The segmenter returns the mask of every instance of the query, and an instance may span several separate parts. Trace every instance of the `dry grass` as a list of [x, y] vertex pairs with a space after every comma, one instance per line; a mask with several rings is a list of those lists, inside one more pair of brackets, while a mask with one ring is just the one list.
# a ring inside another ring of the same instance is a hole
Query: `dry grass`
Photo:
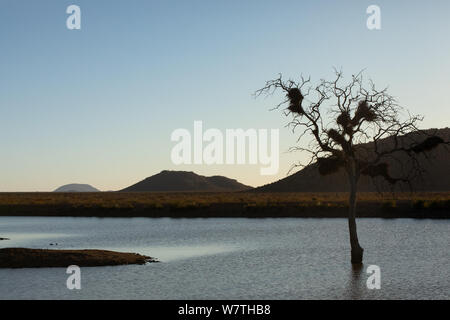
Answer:
[[[213, 204], [238, 204], [252, 206], [290, 205], [309, 206], [325, 205], [336, 206], [347, 205], [348, 193], [230, 193], [139, 193], [130, 193], [100, 192], [98, 193], [0, 193], [0, 207], [23, 206], [52, 206], [94, 208], [139, 208], [146, 207], [151, 208], [168, 207], [201, 207]], [[389, 206], [394, 206], [398, 202], [421, 203], [425, 206], [437, 203], [450, 201], [450, 192], [428, 193], [382, 193], [358, 193], [358, 199], [359, 203], [383, 203]]]

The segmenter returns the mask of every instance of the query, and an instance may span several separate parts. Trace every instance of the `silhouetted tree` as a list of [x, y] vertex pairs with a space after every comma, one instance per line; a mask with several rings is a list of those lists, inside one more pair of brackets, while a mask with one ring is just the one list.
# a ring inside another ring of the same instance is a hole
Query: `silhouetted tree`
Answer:
[[[416, 115], [411, 115], [398, 105], [395, 99], [387, 93], [387, 89], [377, 90], [372, 81], [364, 82], [362, 72], [352, 76], [351, 80], [344, 84], [342, 71], [335, 70], [335, 75], [333, 81], [321, 80], [318, 85], [312, 86], [310, 78], [301, 77], [299, 81], [283, 80], [281, 75], [276, 79], [266, 82], [265, 86], [256, 92], [256, 96], [273, 93], [281, 90], [287, 96], [275, 109], [288, 105], [284, 111], [286, 115], [293, 115], [288, 125], [293, 132], [301, 131], [297, 143], [307, 134], [312, 140], [305, 147], [297, 146], [291, 149], [308, 152], [311, 156], [308, 164], [317, 163], [320, 174], [325, 175], [334, 173], [343, 168], [347, 174], [349, 183], [349, 209], [348, 220], [352, 263], [363, 263], [363, 249], [359, 244], [355, 219], [357, 187], [361, 174], [374, 178], [379, 177], [391, 184], [399, 182], [410, 184], [413, 177], [419, 175], [422, 171], [417, 155], [430, 150], [444, 142], [441, 138], [419, 130], [416, 124], [424, 118]], [[399, 154], [405, 154], [412, 165], [401, 177], [392, 177], [389, 173], [388, 159], [397, 159]], [[380, 140], [389, 138], [390, 143], [379, 144]]]

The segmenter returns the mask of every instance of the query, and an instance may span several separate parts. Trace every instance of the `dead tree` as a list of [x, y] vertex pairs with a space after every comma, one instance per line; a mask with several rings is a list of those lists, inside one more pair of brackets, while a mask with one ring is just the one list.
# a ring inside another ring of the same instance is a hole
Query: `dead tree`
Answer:
[[[301, 77], [299, 81], [283, 80], [282, 76], [267, 82], [265, 86], [256, 92], [255, 95], [270, 95], [278, 91], [285, 93], [285, 99], [274, 108], [278, 109], [286, 105], [285, 114], [292, 117], [288, 125], [294, 133], [299, 132], [298, 143], [292, 150], [308, 152], [311, 156], [309, 162], [301, 167], [316, 163], [321, 175], [333, 174], [342, 168], [346, 172], [349, 183], [349, 206], [348, 221], [351, 250], [351, 262], [356, 264], [363, 263], [363, 250], [358, 241], [356, 221], [356, 203], [359, 178], [363, 175], [384, 180], [393, 185], [399, 182], [410, 184], [414, 176], [420, 175], [423, 170], [420, 166], [418, 155], [434, 148], [444, 142], [441, 138], [419, 130], [417, 125], [424, 117], [411, 115], [397, 103], [393, 96], [387, 94], [387, 88], [378, 90], [372, 81], [364, 82], [363, 72], [353, 75], [349, 81], [344, 83], [342, 71], [335, 70], [335, 75], [331, 81], [322, 80], [316, 85], [312, 85], [310, 78]], [[411, 170], [398, 177], [392, 177], [389, 173], [388, 160], [398, 159], [400, 154], [406, 155], [408, 159], [412, 163]], [[307, 135], [309, 143], [303, 146], [302, 141]], [[381, 139], [390, 142], [381, 144]]]

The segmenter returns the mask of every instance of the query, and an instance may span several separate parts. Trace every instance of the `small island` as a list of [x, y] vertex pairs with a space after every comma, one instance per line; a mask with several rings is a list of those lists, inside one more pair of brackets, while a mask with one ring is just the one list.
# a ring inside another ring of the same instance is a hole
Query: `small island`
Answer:
[[0, 237], [0, 241], [3, 240], [11, 240], [8, 238], [4, 238]]
[[32, 268], [55, 267], [67, 267], [71, 265], [76, 265], [82, 267], [107, 266], [134, 264], [145, 264], [151, 262], [159, 262], [154, 258], [134, 253], [119, 252], [103, 250], [61, 250], [39, 249], [17, 248], [2, 248], [0, 251], [0, 268]]

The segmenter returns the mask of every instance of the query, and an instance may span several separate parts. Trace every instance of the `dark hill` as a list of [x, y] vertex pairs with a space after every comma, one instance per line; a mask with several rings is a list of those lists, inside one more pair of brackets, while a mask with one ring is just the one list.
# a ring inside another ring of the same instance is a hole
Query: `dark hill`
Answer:
[[[317, 164], [315, 163], [300, 171], [276, 182], [251, 190], [257, 192], [347, 192], [349, 187], [346, 174], [342, 169], [333, 175], [322, 176], [319, 174]], [[427, 153], [428, 157], [421, 155], [419, 159], [421, 165], [425, 171], [422, 176], [423, 179], [417, 178], [412, 181], [413, 189], [417, 191], [450, 191], [450, 147], [442, 145]], [[358, 186], [359, 190], [364, 192], [383, 191], [390, 191], [393, 189], [385, 181], [377, 180], [375, 184], [371, 179], [366, 176], [361, 176]], [[393, 177], [397, 177], [401, 175], [402, 170], [408, 170], [412, 164], [407, 158], [398, 156], [396, 160], [389, 161], [389, 174]], [[441, 137], [446, 141], [450, 141], [450, 128], [432, 129], [426, 131]], [[397, 184], [394, 189], [396, 191], [410, 191], [407, 185]], [[387, 138], [380, 142], [380, 147], [387, 147], [394, 140]]]
[[184, 191], [188, 192], [193, 191], [212, 191], [216, 192], [235, 191], [242, 191], [251, 189], [252, 187], [242, 184], [235, 180], [220, 176], [205, 177], [192, 172], [182, 171], [169, 171], [165, 170], [161, 172], [137, 183], [120, 191], [125, 192], [148, 192], [152, 191], [171, 192], [177, 191], [180, 192]]

